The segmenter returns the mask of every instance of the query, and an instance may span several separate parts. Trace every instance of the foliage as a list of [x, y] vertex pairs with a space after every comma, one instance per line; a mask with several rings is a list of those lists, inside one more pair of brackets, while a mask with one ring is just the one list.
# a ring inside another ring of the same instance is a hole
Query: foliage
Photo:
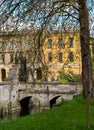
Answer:
[[[90, 34], [89, 23], [89, 11], [87, 7], [87, 2], [90, 3], [94, 3], [93, 0], [67, 0], [69, 1], [63, 0], [50, 0], [52, 1], [47, 0], [43, 1], [44, 0], [2, 0], [4, 1], [0, 2], [1, 6], [0, 11], [0, 25], [4, 24], [10, 17], [10, 16], [14, 16], [14, 21], [16, 21], [16, 23], [23, 22], [27, 24], [28, 22], [30, 26], [31, 27], [40, 28], [44, 29], [45, 26], [46, 30], [46, 31], [50, 32], [51, 29], [51, 31], [58, 30], [60, 27], [60, 32], [68, 31], [69, 32], [73, 32], [79, 28], [80, 28], [80, 38], [81, 46], [82, 64], [82, 73], [84, 97], [88, 96], [87, 95], [88, 87], [89, 89], [92, 85], [92, 67], [91, 63], [90, 44], [89, 38]], [[92, 31], [94, 28], [94, 24], [91, 24]], [[93, 21], [94, 19], [92, 16], [93, 20], [90, 21]], [[10, 22], [9, 20], [9, 24], [10, 26]]]
[[[19, 22], [21, 23], [22, 22], [29, 25], [34, 26], [32, 25], [39, 27], [39, 26], [44, 24], [46, 27], [50, 27], [52, 23], [54, 26], [54, 22], [56, 24], [61, 23], [62, 25], [65, 21], [65, 26], [67, 23], [71, 28], [70, 24], [72, 25], [72, 24], [77, 25], [77, 21], [75, 24], [71, 21], [73, 18], [75, 22], [76, 20], [74, 19], [78, 19], [78, 16], [77, 9], [73, 7], [73, 2], [76, 2], [76, 0], [70, 1], [71, 2], [63, 0], [62, 1], [58, 0], [51, 0], [53, 1], [45, 0], [46, 1], [38, 0], [9, 0], [4, 0], [4, 2], [2, 2], [1, 10], [1, 18], [0, 23], [2, 24], [6, 22], [10, 17], [11, 16], [13, 17], [14, 15], [14, 20], [16, 23]], [[64, 22], [62, 24], [62, 17]], [[68, 24], [69, 22], [71, 23], [69, 24]], [[24, 11], [23, 9], [24, 7]]]
[[66, 73], [62, 73], [60, 76], [59, 81], [62, 82], [75, 82], [79, 81], [79, 76]]
[[63, 83], [69, 82], [68, 81], [68, 80], [63, 78], [60, 78], [59, 81]]
[[43, 81], [41, 79], [39, 80], [34, 81], [37, 83], [41, 83]]
[[[56, 107], [49, 110], [46, 110], [44, 111], [31, 116], [22, 117], [18, 119], [14, 120], [12, 120], [4, 122], [0, 122], [0, 129], [3, 130], [35, 130], [87, 130], [86, 118], [87, 114], [87, 104], [86, 100], [82, 99], [82, 95], [77, 98], [70, 101], [64, 101], [60, 107]], [[94, 128], [94, 112], [93, 107], [94, 109], [94, 103], [92, 103], [91, 106], [91, 128], [88, 130], [93, 130]], [[93, 100], [92, 102], [94, 102]]]

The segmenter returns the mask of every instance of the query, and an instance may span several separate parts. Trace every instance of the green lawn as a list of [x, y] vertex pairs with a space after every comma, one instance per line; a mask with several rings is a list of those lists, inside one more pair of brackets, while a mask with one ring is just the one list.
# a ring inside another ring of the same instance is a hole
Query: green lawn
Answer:
[[[2, 120], [0, 123], [0, 130], [87, 130], [86, 124], [87, 108], [86, 101], [81, 98], [83, 97], [79, 97], [71, 101], [64, 101], [60, 107], [56, 107], [49, 110], [44, 111], [40, 113], [35, 114], [30, 116], [27, 116], [12, 120], [4, 122]], [[91, 101], [91, 126], [90, 130], [94, 130], [94, 101]]]

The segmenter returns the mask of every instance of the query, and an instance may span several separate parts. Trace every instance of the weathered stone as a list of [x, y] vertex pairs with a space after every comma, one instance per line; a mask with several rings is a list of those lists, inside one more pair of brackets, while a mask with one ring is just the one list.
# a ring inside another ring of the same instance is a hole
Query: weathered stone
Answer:
[[[50, 106], [50, 100], [53, 98], [59, 96], [57, 97], [61, 97], [56, 100], [56, 103], [59, 105], [61, 102], [62, 98], [66, 100], [70, 100], [72, 99], [74, 94], [78, 92], [74, 90], [78, 90], [78, 87], [80, 91], [82, 90], [82, 86], [78, 84], [70, 84], [54, 83], [35, 83], [35, 84], [28, 82], [30, 83], [14, 83], [14, 82], [10, 84], [8, 81], [8, 83], [2, 84], [0, 84], [0, 107], [5, 109], [9, 109], [13, 110], [18, 108], [21, 107], [20, 101], [23, 99], [27, 99], [27, 97], [31, 97], [30, 101], [28, 102], [32, 104], [28, 104], [31, 106], [33, 105], [38, 106], [43, 106], [43, 109], [49, 106]], [[10, 103], [10, 109], [9, 107], [8, 103], [9, 105]]]
[[62, 101], [63, 101], [63, 97], [60, 97], [56, 99], [56, 101], [55, 105], [58, 105], [56, 106], [61, 105]]
[[38, 106], [40, 106], [40, 100], [36, 97], [32, 97], [29, 102], [29, 107]]

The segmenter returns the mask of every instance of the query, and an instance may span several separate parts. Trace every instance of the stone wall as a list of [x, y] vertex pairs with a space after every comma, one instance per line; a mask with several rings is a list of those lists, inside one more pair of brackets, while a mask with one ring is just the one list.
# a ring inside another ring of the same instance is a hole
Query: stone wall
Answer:
[[[67, 84], [51, 82], [49, 83], [17, 83], [13, 84], [15, 83], [8, 84], [10, 83], [6, 84], [7, 83], [3, 84], [0, 84], [0, 111], [3, 107], [3, 111], [7, 112], [11, 110], [9, 109], [13, 110], [17, 109], [21, 107], [20, 102], [23, 99], [29, 96], [33, 97], [31, 99], [31, 103], [33, 100], [34, 105], [40, 105], [45, 107], [45, 106], [49, 105], [50, 100], [54, 97], [58, 95], [63, 95], [63, 98], [66, 99], [72, 99], [73, 95], [72, 96], [72, 92], [76, 92], [77, 93], [82, 90], [82, 85], [78, 83], [73, 83]], [[71, 94], [66, 94], [69, 92]]]

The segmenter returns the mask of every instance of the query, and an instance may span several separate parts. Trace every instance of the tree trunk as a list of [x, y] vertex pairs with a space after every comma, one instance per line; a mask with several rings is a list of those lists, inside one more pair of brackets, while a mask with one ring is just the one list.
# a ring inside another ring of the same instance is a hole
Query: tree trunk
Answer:
[[78, 0], [79, 4], [79, 13], [80, 29], [80, 37], [81, 47], [82, 63], [82, 75], [83, 91], [83, 95], [85, 99], [91, 91], [91, 90], [93, 83], [92, 84], [93, 80], [92, 68], [91, 57], [90, 46], [89, 42], [90, 44], [89, 37], [89, 16], [87, 7], [86, 2], [86, 0]]

